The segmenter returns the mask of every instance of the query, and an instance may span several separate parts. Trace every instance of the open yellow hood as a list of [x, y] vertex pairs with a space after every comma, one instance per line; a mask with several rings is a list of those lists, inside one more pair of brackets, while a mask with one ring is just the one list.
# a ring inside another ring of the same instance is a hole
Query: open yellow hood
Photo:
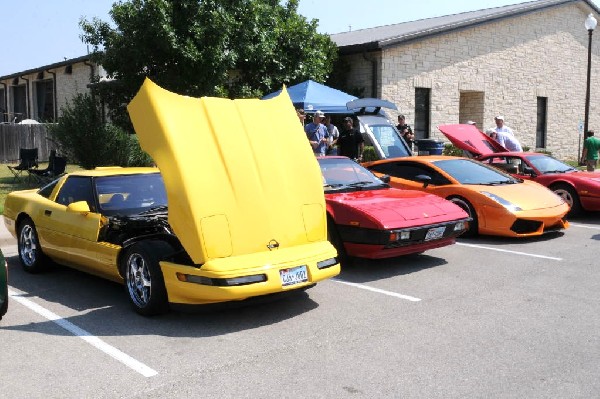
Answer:
[[232, 100], [220, 98], [195, 98], [178, 95], [164, 90], [147, 78], [140, 90], [127, 107], [142, 148], [152, 156], [163, 176], [167, 190], [169, 209], [169, 222], [184, 247], [195, 263], [201, 264], [211, 259], [273, 250], [326, 240], [326, 218], [321, 173], [286, 90], [276, 97], [268, 100], [248, 99]]

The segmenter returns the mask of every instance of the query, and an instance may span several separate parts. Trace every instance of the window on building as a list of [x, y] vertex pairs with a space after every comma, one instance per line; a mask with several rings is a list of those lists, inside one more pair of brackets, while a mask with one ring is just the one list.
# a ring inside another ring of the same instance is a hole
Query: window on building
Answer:
[[547, 97], [537, 97], [537, 115], [536, 138], [536, 148], [546, 148], [547, 130]]
[[414, 128], [415, 138], [418, 139], [429, 138], [430, 134], [430, 95], [431, 89], [427, 88], [415, 88], [415, 113]]
[[47, 80], [35, 81], [36, 101], [36, 112], [37, 120], [41, 122], [54, 122], [54, 89], [53, 80]]
[[27, 104], [26, 91], [26, 87], [23, 83], [23, 85], [11, 86], [13, 104], [12, 105], [12, 113], [10, 116], [11, 121], [18, 122], [22, 120], [27, 118]]

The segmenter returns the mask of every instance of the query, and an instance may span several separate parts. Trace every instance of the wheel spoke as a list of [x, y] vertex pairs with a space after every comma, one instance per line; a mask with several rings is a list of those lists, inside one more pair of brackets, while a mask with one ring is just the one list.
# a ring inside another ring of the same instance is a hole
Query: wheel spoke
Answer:
[[20, 255], [22, 260], [24, 264], [28, 267], [32, 266], [36, 262], [37, 248], [35, 232], [32, 226], [27, 223], [22, 229], [20, 235]]
[[127, 284], [132, 298], [139, 306], [146, 306], [150, 300], [151, 292], [151, 277], [149, 273], [148, 267], [144, 258], [138, 254], [133, 254], [129, 259], [128, 265], [129, 269]]

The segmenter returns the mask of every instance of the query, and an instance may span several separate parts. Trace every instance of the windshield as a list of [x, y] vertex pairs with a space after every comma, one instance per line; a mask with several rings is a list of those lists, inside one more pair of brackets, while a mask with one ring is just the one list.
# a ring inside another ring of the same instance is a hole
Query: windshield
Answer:
[[108, 216], [113, 215], [131, 215], [167, 206], [167, 199], [166, 192], [162, 177], [159, 173], [153, 173], [151, 174], [119, 175], [115, 176], [100, 177], [95, 179], [96, 191], [101, 213]]
[[432, 162], [437, 166], [451, 176], [461, 184], [474, 185], [486, 185], [513, 184], [522, 181], [517, 179], [494, 168], [485, 165], [477, 161], [466, 159], [452, 159], [450, 160], [441, 160]]
[[392, 125], [386, 124], [379, 125], [369, 125], [374, 137], [379, 144], [386, 157], [386, 158], [395, 157], [405, 157], [411, 155], [406, 144], [400, 136], [398, 132]]
[[347, 158], [335, 158], [322, 158], [318, 159], [323, 178], [323, 183], [325, 192], [339, 192], [340, 190], [349, 191], [358, 191], [366, 188], [371, 189], [387, 187], [387, 185], [369, 171], [357, 163]]
[[525, 158], [537, 169], [543, 174], [554, 173], [562, 173], [569, 172], [577, 170], [576, 169], [556, 159], [546, 155], [542, 154], [538, 154], [534, 155], [529, 155]]

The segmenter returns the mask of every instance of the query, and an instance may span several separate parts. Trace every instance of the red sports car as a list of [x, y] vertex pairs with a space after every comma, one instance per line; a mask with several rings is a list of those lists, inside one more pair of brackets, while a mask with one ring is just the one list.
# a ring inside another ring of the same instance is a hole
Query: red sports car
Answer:
[[469, 216], [459, 206], [437, 196], [416, 191], [391, 188], [365, 168], [347, 157], [318, 157], [322, 172], [327, 210], [329, 239], [336, 248], [342, 260], [348, 256], [376, 259], [393, 257], [420, 252], [455, 243], [455, 238], [468, 229]]
[[503, 170], [519, 178], [535, 181], [547, 187], [563, 198], [571, 209], [570, 214], [576, 214], [584, 211], [600, 211], [600, 173], [580, 171], [546, 154], [531, 152], [509, 152], [494, 140], [471, 125], [458, 124], [456, 125], [443, 125], [438, 127], [455, 146], [463, 150], [480, 161]]

